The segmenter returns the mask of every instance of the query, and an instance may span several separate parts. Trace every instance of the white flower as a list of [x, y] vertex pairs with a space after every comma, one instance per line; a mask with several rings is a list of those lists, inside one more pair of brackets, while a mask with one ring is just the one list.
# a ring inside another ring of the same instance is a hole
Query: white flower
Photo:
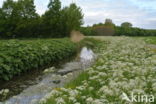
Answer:
[[73, 97], [75, 97], [80, 93], [76, 90], [71, 90], [70, 92], [69, 90], [69, 95]]
[[39, 104], [45, 104], [47, 100], [48, 99], [42, 98], [39, 102]]
[[82, 91], [83, 90], [85, 90], [85, 86], [78, 86], [75, 88]]
[[72, 76], [74, 74], [72, 73], [68, 73], [67, 76]]
[[75, 97], [69, 97], [69, 100], [73, 102], [76, 102], [77, 101]]
[[59, 89], [65, 92], [68, 92], [68, 89], [64, 88], [61, 88]]
[[94, 90], [94, 87], [90, 87], [88, 88], [90, 91]]
[[84, 96], [81, 96], [82, 99], [86, 99], [88, 97]]
[[49, 94], [46, 95], [57, 96], [58, 96], [62, 93], [56, 90], [52, 90]]
[[91, 104], [93, 102], [93, 98], [91, 97], [90, 97], [86, 99], [86, 103], [89, 104]]
[[60, 97], [55, 99], [56, 103], [57, 104], [65, 104], [65, 102], [63, 98]]
[[9, 89], [4, 89], [0, 90], [0, 95], [7, 95], [9, 93]]
[[102, 99], [98, 99], [94, 100], [92, 104], [105, 104], [100, 100]]
[[51, 68], [46, 69], [42, 72], [45, 73], [50, 73], [54, 72], [55, 67], [51, 67]]
[[39, 101], [37, 99], [33, 99], [31, 102], [31, 104], [35, 104]]
[[74, 103], [77, 104], [81, 104], [78, 102]]
[[63, 78], [66, 79], [69, 77], [67, 75], [63, 75]]

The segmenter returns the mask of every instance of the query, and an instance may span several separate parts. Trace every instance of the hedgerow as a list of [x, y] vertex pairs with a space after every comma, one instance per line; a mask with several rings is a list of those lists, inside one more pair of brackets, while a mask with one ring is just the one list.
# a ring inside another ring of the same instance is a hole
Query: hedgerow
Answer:
[[0, 80], [8, 80], [12, 78], [13, 76], [18, 75], [28, 70], [37, 69], [42, 66], [58, 61], [62, 59], [67, 58], [75, 52], [76, 52], [76, 44], [72, 42], [68, 39], [40, 39], [38, 40], [1, 40], [0, 43]]

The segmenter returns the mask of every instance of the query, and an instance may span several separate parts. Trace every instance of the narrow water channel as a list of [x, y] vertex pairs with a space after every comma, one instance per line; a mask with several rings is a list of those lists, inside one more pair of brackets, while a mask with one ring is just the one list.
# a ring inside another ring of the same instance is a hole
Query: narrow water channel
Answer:
[[[6, 100], [0, 103], [5, 104], [5, 103], [10, 104], [37, 104], [39, 100], [43, 97], [49, 92], [53, 89], [57, 87], [61, 87], [72, 80], [77, 76], [85, 69], [93, 64], [96, 58], [96, 56], [91, 49], [88, 48], [84, 46], [74, 59], [61, 65], [55, 66], [57, 68], [51, 67], [50, 68], [37, 72], [33, 73], [33, 72], [28, 75], [24, 76], [20, 79], [12, 81], [11, 84], [5, 85], [6, 88], [10, 90], [9, 93], [11, 93], [11, 97]], [[3, 85], [0, 85], [0, 89], [1, 87]], [[23, 83], [21, 83], [22, 81], [23, 79]], [[31, 77], [33, 78], [30, 78]]]

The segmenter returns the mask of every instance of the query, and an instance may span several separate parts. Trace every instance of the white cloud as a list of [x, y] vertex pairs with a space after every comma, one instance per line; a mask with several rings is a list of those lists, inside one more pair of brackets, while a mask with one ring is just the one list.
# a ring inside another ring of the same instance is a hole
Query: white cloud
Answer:
[[35, 0], [36, 9], [37, 11], [40, 15], [44, 13], [47, 9], [47, 6], [49, 2], [49, 0]]
[[[151, 22], [148, 19], [149, 17], [156, 18], [156, 15], [153, 15], [153, 9], [149, 11], [148, 10], [144, 10], [144, 8], [140, 8], [138, 5], [134, 5], [130, 0], [105, 0], [93, 1], [88, 3], [89, 0], [86, 0], [82, 3], [81, 1], [83, 0], [79, 0], [78, 5], [80, 5], [82, 8], [85, 15], [85, 25], [91, 25], [95, 23], [104, 22], [105, 19], [107, 18], [111, 18], [114, 22], [115, 24], [119, 25], [123, 22], [127, 21], [130, 22], [136, 27], [153, 28], [152, 22], [150, 27], [150, 25], [146, 26]], [[152, 11], [152, 15], [151, 13]], [[154, 28], [156, 28], [155, 26]]]
[[0, 7], [1, 7], [3, 3], [5, 0], [0, 0]]

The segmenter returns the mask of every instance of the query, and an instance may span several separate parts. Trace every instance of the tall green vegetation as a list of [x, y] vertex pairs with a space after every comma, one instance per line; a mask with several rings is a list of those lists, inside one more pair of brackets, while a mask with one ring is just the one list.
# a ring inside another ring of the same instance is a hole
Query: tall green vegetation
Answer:
[[132, 27], [132, 24], [128, 22], [125, 22], [121, 24], [121, 27], [125, 27], [128, 28]]
[[133, 26], [132, 23], [128, 22], [124, 22], [120, 25], [122, 26], [116, 26], [115, 29], [115, 34], [113, 35], [119, 36], [123, 36], [121, 35], [128, 36], [156, 36], [156, 30], [143, 29], [135, 27], [131, 27]]
[[73, 3], [68, 6], [63, 8], [62, 10], [61, 7], [61, 2], [58, 0], [51, 0], [48, 6], [49, 10], [47, 11], [46, 12], [43, 16], [43, 25], [44, 25], [43, 29], [45, 29], [44, 31], [51, 34], [51, 36], [56, 37], [62, 37], [69, 36], [70, 32], [73, 30], [78, 30], [83, 23], [83, 16], [81, 8], [76, 6], [77, 5]]
[[17, 7], [18, 5], [17, 10], [18, 10], [17, 12], [19, 15], [19, 19], [17, 20], [19, 20], [16, 25], [17, 25], [16, 29], [15, 31], [17, 36], [22, 37], [28, 37], [32, 35], [35, 35], [35, 31], [33, 30], [35, 30], [35, 26], [38, 26], [36, 25], [37, 23], [38, 18], [39, 20], [39, 15], [37, 14], [35, 9], [34, 2], [33, 0], [20, 0], [16, 3], [18, 4]]
[[15, 15], [15, 9], [14, 11], [15, 7], [15, 2], [12, 1], [14, 0], [8, 0], [5, 2], [4, 3], [1, 9], [0, 16], [1, 14], [0, 19], [0, 31], [1, 35], [3, 32], [4, 34], [0, 36], [3, 36], [5, 33], [6, 36], [10, 36], [11, 35], [11, 31], [15, 30], [14, 29], [15, 23], [14, 19], [16, 18], [13, 18], [13, 15]]
[[74, 29], [79, 29], [80, 25], [82, 25], [83, 15], [80, 7], [77, 7], [76, 4], [71, 4], [71, 5], [64, 8], [61, 7], [61, 3], [60, 0], [50, 0], [49, 4], [48, 5], [48, 10], [41, 16], [38, 15], [40, 14], [37, 14], [34, 3], [34, 0], [20, 0], [16, 1], [10, 0], [6, 0], [3, 4], [2, 8], [0, 8], [0, 37], [3, 38], [12, 38], [39, 37], [62, 37], [69, 36], [69, 33]]
[[92, 26], [88, 26], [86, 27], [82, 27], [80, 28], [80, 32], [87, 36], [93, 36], [97, 35]]
[[37, 69], [43, 66], [53, 63], [58, 62], [63, 59], [67, 58], [72, 55], [76, 52], [77, 45], [69, 40], [69, 39], [64, 38], [62, 39], [46, 39], [28, 40], [15, 40], [17, 39], [11, 40], [1, 40], [0, 43], [0, 80], [8, 80], [12, 78], [14, 76], [18, 74], [18, 75], [29, 70], [33, 69]]
[[69, 33], [73, 30], [79, 30], [81, 25], [83, 24], [83, 16], [81, 8], [76, 6], [77, 5], [73, 3], [68, 7], [64, 7], [62, 11], [62, 15], [63, 13], [62, 17], [63, 21], [62, 19], [64, 26], [63, 26], [65, 34], [68, 35], [69, 35]]
[[81, 28], [81, 30], [80, 30], [83, 34], [87, 35], [91, 35], [106, 36], [110, 36], [114, 35], [115, 31], [115, 25], [111, 19], [106, 19], [104, 23], [94, 24], [91, 28], [90, 26]]
[[143, 29], [134, 27], [123, 27], [117, 26], [115, 29], [115, 34], [113, 35], [120, 36], [156, 36], [156, 30]]
[[35, 34], [33, 30], [35, 26], [34, 26], [36, 21], [39, 17], [35, 10], [34, 1], [32, 0], [18, 0], [18, 2], [12, 0], [9, 0], [5, 1], [1, 9], [1, 15], [2, 15], [0, 19], [0, 36], [3, 37], [7, 37], [11, 38], [18, 37], [28, 37], [28, 35], [33, 35]]
[[43, 33], [45, 32], [47, 36], [48, 35], [58, 37], [60, 31], [61, 21], [61, 2], [58, 0], [50, 0], [50, 3], [48, 5], [48, 9], [43, 16], [43, 23], [44, 27], [42, 28], [44, 28], [44, 32]]
[[156, 30], [144, 29], [139, 28], [135, 27], [131, 27], [133, 26], [132, 23], [126, 22], [122, 23], [121, 26], [117, 26], [114, 24], [113, 23], [111, 19], [106, 19], [105, 23], [93, 24], [93, 26], [89, 26], [81, 28], [81, 32], [86, 35], [99, 35], [97, 36], [101, 35], [108, 36], [106, 35], [122, 36], [156, 36]]

